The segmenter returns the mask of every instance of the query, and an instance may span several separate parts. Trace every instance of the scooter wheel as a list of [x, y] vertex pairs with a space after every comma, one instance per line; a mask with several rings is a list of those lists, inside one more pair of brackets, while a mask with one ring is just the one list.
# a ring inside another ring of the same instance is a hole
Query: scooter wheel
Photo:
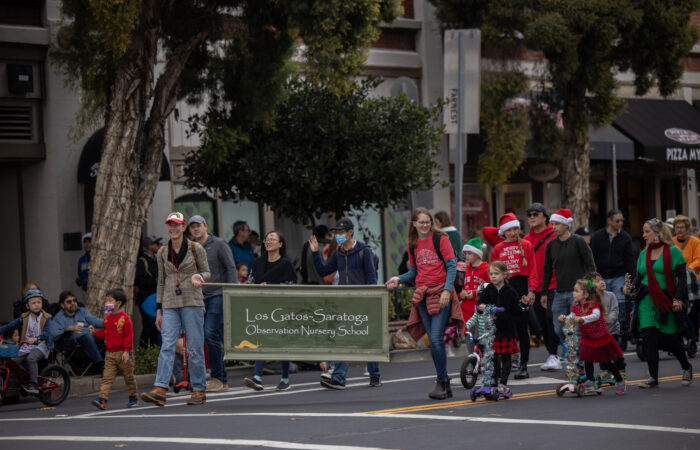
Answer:
[[578, 384], [576, 387], [576, 393], [578, 397], [583, 397], [585, 392], [585, 388], [584, 388], [583, 384]]
[[476, 388], [475, 388], [471, 390], [470, 394], [470, 398], [472, 402], [476, 402], [477, 399]]
[[500, 399], [499, 398], [498, 388], [492, 386], [490, 394], [491, 398], [494, 402], [496, 402]]
[[565, 393], [565, 389], [564, 388], [566, 384], [567, 383], [562, 383], [558, 385], [556, 389], [556, 393], [559, 397], [563, 397]]

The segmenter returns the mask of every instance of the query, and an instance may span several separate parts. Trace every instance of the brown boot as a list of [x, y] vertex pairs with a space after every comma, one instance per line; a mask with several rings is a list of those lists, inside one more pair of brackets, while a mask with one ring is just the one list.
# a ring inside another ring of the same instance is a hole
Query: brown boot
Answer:
[[193, 391], [191, 396], [189, 400], [187, 401], [187, 405], [202, 405], [206, 403], [206, 398], [205, 391]]
[[141, 399], [145, 402], [149, 402], [153, 403], [158, 406], [164, 406], [166, 401], [166, 396], [167, 390], [164, 388], [158, 386], [154, 386], [154, 388], [150, 392], [146, 393], [147, 392], [141, 393]]

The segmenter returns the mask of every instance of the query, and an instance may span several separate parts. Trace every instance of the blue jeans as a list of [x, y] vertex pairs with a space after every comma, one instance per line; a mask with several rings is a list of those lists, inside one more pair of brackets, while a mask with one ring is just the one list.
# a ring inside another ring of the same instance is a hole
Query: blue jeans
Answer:
[[552, 310], [554, 330], [557, 336], [563, 341], [565, 337], [563, 333], [563, 324], [557, 319], [561, 315], [568, 316], [571, 312], [573, 304], [573, 291], [567, 291], [563, 292], [556, 292], [552, 304]]
[[[347, 384], [346, 383], [346, 377], [348, 370], [349, 366], [349, 362], [333, 362], [334, 370], [331, 377], [343, 385]], [[366, 365], [369, 373], [371, 377], [380, 377], [379, 362], [367, 362]]]
[[59, 341], [59, 346], [63, 349], [68, 350], [73, 348], [79, 343], [91, 359], [93, 363], [98, 364], [103, 363], [103, 357], [99, 350], [95, 339], [89, 331], [87, 327], [85, 327], [83, 333], [79, 334], [72, 332], [65, 332]]
[[625, 279], [624, 275], [619, 277], [611, 278], [605, 278], [604, 280], [606, 284], [606, 290], [612, 292], [617, 297], [619, 313], [618, 317], [620, 324], [620, 329], [623, 336], [628, 330], [628, 318], [626, 309], [625, 296], [622, 290], [625, 283]]
[[[254, 366], [254, 375], [257, 377], [262, 377], [263, 370], [266, 364], [266, 360], [256, 360]], [[280, 361], [281, 365], [282, 373], [282, 378], [289, 378], [290, 361]]]
[[176, 343], [181, 329], [185, 330], [188, 353], [188, 371], [193, 391], [204, 391], [206, 387], [206, 373], [203, 348], [204, 342], [204, 307], [183, 307], [181, 308], [170, 308], [162, 310], [162, 344], [158, 360], [156, 379], [154, 385], [167, 389], [172, 374]]
[[450, 305], [441, 308], [438, 314], [432, 316], [428, 313], [425, 301], [422, 301], [418, 306], [418, 310], [423, 324], [429, 339], [431, 354], [437, 374], [437, 379], [444, 382], [449, 381], [446, 365], [446, 354], [443, 336], [450, 313], [451, 309]]
[[223, 297], [220, 295], [205, 299], [204, 338], [208, 349], [209, 363], [211, 371], [211, 377], [216, 378], [227, 384], [227, 374], [224, 362], [222, 347], [223, 339], [223, 310], [222, 305]]

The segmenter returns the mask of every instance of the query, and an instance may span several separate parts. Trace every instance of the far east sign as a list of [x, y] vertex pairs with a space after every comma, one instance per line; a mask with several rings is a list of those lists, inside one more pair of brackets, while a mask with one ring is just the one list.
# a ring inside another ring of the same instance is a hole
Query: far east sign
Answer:
[[666, 147], [666, 161], [700, 161], [700, 135], [692, 130], [677, 128], [669, 128], [664, 131], [664, 135], [669, 139], [685, 145], [699, 145], [698, 147]]
[[246, 285], [232, 284], [224, 286], [224, 349], [226, 359], [302, 360], [307, 361], [389, 361], [388, 316], [388, 292], [384, 286], [344, 286]]

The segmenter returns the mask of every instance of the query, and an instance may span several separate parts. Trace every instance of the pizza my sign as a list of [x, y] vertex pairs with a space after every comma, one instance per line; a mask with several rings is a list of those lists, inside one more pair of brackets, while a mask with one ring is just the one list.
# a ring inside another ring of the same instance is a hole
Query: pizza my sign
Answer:
[[666, 147], [666, 161], [700, 161], [700, 134], [690, 130], [678, 128], [669, 128], [664, 131], [664, 134], [667, 138], [685, 145], [697, 145], [697, 147]]

